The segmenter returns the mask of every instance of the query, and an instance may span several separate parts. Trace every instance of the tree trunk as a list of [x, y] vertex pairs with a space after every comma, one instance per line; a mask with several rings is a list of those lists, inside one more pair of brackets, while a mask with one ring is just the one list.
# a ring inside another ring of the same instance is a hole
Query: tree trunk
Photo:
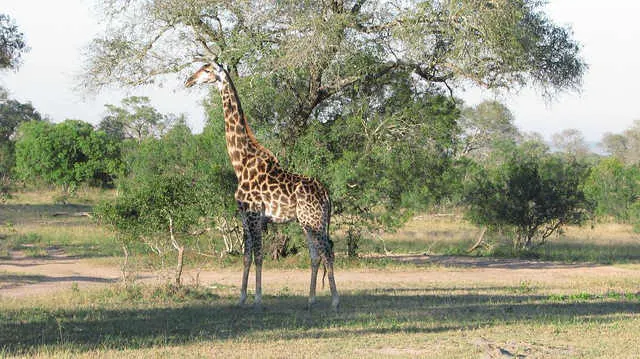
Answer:
[[127, 276], [128, 278], [127, 272], [128, 266], [129, 252], [126, 244], [122, 243], [122, 247], [124, 254], [124, 259], [121, 268], [122, 276], [122, 280], [125, 285], [127, 284]]
[[175, 284], [180, 287], [181, 283], [181, 276], [183, 269], [183, 265], [184, 245], [180, 245], [177, 241], [174, 234], [173, 227], [173, 220], [171, 216], [169, 216], [169, 231], [172, 245], [178, 252], [177, 264], [176, 268], [175, 279]]
[[348, 257], [352, 258], [356, 258], [358, 255], [358, 250], [359, 244], [361, 237], [361, 231], [353, 227], [348, 229], [347, 234], [347, 247], [348, 245], [347, 251]]
[[178, 249], [178, 257], [176, 270], [175, 277], [175, 284], [178, 286], [182, 285], [181, 284], [181, 276], [183, 269], [183, 262], [184, 246], [180, 246]]

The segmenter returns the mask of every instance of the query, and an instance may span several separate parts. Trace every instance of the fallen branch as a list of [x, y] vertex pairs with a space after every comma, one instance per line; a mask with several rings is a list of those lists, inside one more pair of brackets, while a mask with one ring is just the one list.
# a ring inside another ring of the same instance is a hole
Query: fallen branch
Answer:
[[470, 253], [477, 249], [482, 243], [487, 228], [486, 226], [482, 227], [482, 228], [477, 240], [473, 246], [469, 249], [468, 248], [467, 253]]
[[57, 212], [52, 214], [53, 217], [61, 216], [76, 217], [93, 217], [93, 215], [89, 212]]

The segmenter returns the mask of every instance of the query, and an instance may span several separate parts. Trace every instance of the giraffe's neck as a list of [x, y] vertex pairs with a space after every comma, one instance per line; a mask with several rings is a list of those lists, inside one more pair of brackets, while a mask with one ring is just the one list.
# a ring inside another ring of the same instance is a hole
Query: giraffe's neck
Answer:
[[225, 134], [228, 154], [234, 169], [237, 178], [240, 178], [243, 169], [243, 165], [250, 157], [260, 157], [269, 159], [277, 163], [277, 160], [273, 154], [259, 143], [248, 124], [245, 117], [235, 88], [229, 76], [225, 71], [223, 80], [219, 89], [223, 104], [223, 110], [225, 122]]

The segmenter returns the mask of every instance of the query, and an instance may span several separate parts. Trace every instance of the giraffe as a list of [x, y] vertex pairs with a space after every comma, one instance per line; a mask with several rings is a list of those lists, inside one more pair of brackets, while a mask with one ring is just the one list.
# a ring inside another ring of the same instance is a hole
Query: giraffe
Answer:
[[332, 297], [331, 305], [334, 310], [338, 310], [339, 298], [334, 278], [333, 263], [334, 259], [333, 246], [328, 234], [331, 211], [331, 202], [326, 188], [317, 180], [283, 170], [277, 158], [266, 148], [258, 142], [243, 113], [239, 98], [228, 71], [215, 62], [204, 65], [184, 82], [186, 87], [208, 83], [215, 84], [222, 98], [227, 150], [238, 181], [235, 197], [241, 215], [244, 233], [243, 273], [239, 304], [243, 306], [247, 297], [247, 285], [252, 256], [256, 273], [256, 285], [254, 305], [260, 308], [262, 297], [261, 275], [263, 258], [262, 249], [262, 230], [267, 222], [282, 223], [296, 220], [301, 226], [307, 239], [311, 261], [311, 278], [308, 302], [310, 308], [316, 301], [316, 285], [318, 270], [321, 262], [325, 265]]

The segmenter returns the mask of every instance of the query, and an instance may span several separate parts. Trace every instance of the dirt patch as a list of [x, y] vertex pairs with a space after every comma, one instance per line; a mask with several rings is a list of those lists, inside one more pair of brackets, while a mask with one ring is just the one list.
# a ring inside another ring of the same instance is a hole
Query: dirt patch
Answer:
[[429, 353], [433, 351], [433, 349], [429, 351], [425, 350], [406, 348], [383, 347], [378, 349], [362, 349], [356, 350], [356, 353], [366, 356], [371, 356], [372, 354], [380, 356], [390, 357], [394, 357], [398, 356], [403, 357], [417, 357], [424, 356]]
[[[524, 283], [571, 287], [578, 286], [586, 279], [618, 278], [624, 280], [640, 281], [640, 270], [610, 266], [577, 264], [564, 264], [513, 259], [496, 259], [461, 257], [417, 256], [393, 256], [395, 260], [428, 265], [424, 268], [383, 270], [377, 269], [336, 270], [337, 287], [352, 290], [390, 288], [400, 290], [419, 285], [422, 289], [451, 291], [461, 288], [475, 288], [496, 285], [519, 287]], [[49, 293], [70, 288], [75, 285], [81, 288], [103, 286], [117, 282], [121, 277], [120, 268], [114, 265], [101, 265], [89, 259], [70, 258], [60, 255], [40, 258], [17, 257], [0, 261], [0, 296], [19, 297]], [[276, 294], [283, 290], [304, 292], [308, 289], [309, 271], [301, 270], [272, 270], [266, 265], [263, 271], [263, 287], [266, 293]], [[222, 269], [210, 271], [186, 270], [182, 278], [186, 284], [197, 283], [210, 286], [221, 285], [234, 287], [240, 284], [240, 271], [235, 269]], [[144, 273], [137, 273], [137, 280], [147, 283], [158, 283], [168, 281], [167, 273]], [[433, 267], [435, 263], [442, 267]], [[251, 283], [254, 279], [252, 270]]]
[[575, 350], [571, 347], [563, 347], [534, 343], [530, 343], [513, 341], [504, 343], [496, 342], [481, 337], [474, 340], [470, 343], [476, 346], [484, 352], [483, 358], [489, 359], [498, 358], [517, 358], [521, 359], [528, 358], [553, 358], [575, 356]]

